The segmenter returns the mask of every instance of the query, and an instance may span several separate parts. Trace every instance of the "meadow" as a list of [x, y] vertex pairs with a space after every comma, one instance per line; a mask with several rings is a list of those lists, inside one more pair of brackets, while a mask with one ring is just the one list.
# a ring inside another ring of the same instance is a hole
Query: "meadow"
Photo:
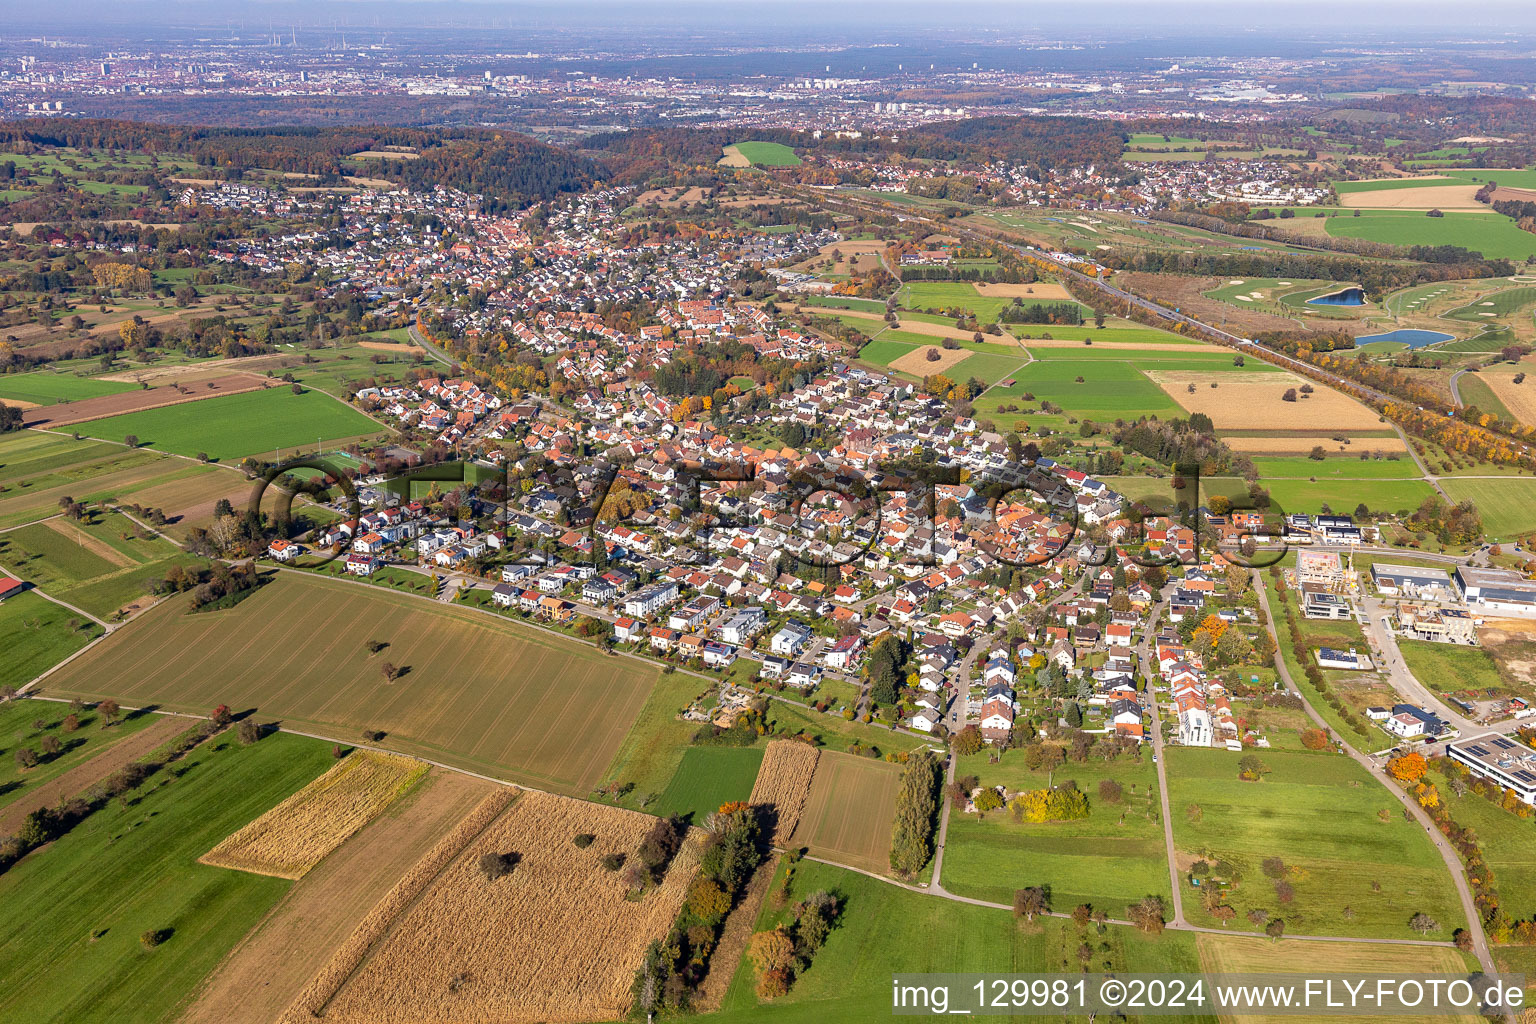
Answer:
[[746, 141], [735, 144], [734, 149], [752, 165], [772, 167], [789, 166], [799, 166], [802, 162], [791, 147], [779, 143], [760, 141]]
[[1332, 184], [1336, 192], [1343, 194], [1366, 191], [1376, 191], [1423, 187], [1427, 185], [1472, 184], [1481, 185], [1493, 180], [1507, 188], [1536, 189], [1536, 170], [1526, 169], [1506, 169], [1462, 168], [1445, 170], [1432, 176], [1413, 178], [1396, 178], [1353, 181], [1335, 180]]
[[[151, 779], [131, 800], [108, 802], [79, 827], [0, 875], [0, 975], [8, 978], [0, 1021], [69, 1024], [154, 1024], [173, 1019], [180, 1003], [287, 891], [288, 881], [200, 865], [196, 858], [224, 836], [323, 772], [332, 762], [329, 744], [280, 733], [246, 748], [225, 735], [208, 741]], [[145, 949], [139, 936], [152, 931], [169, 932], [160, 946]]]
[[1444, 478], [1441, 483], [1447, 494], [1455, 501], [1470, 500], [1476, 504], [1483, 520], [1485, 535], [1490, 539], [1509, 540], [1536, 529], [1536, 479], [1512, 477], [1507, 479]]
[[[744, 956], [719, 1012], [708, 1018], [716, 1024], [824, 1024], [828, 1021], [873, 1024], [891, 1019], [891, 974], [952, 972], [962, 963], [967, 971], [1013, 973], [1073, 973], [1079, 969], [1078, 949], [1083, 940], [1109, 947], [1097, 952], [1096, 965], [1106, 959], [1120, 972], [1197, 972], [1199, 967], [1192, 933], [1169, 932], [1151, 938], [1129, 928], [1110, 926], [1102, 936], [1090, 928], [1086, 938], [1071, 921], [1046, 918], [1029, 925], [1018, 923], [1008, 911], [956, 903], [908, 891], [855, 872], [804, 860], [796, 866], [790, 893], [790, 903], [820, 889], [838, 894], [843, 904], [839, 920], [808, 969], [798, 975], [788, 995], [767, 1003], [759, 1000], [754, 991], [754, 970]], [[757, 931], [772, 928], [787, 914], [766, 901], [758, 916]], [[773, 886], [781, 884], [785, 870], [780, 867]]]
[[658, 816], [685, 815], [692, 824], [702, 825], [707, 817], [725, 803], [746, 800], [750, 795], [764, 756], [764, 749], [755, 747], [691, 746], [684, 751], [678, 769], [667, 787], [645, 810]]
[[[1332, 754], [1254, 751], [1269, 770], [1259, 782], [1239, 782], [1237, 757], [1223, 750], [1175, 747], [1166, 752], [1174, 832], [1181, 856], [1225, 861], [1241, 873], [1241, 883], [1226, 892], [1226, 900], [1242, 917], [1255, 908], [1285, 920], [1287, 933], [1411, 938], [1408, 919], [1422, 911], [1438, 922], [1442, 940], [1465, 922], [1445, 864], [1416, 821], [1405, 819], [1397, 799], [1349, 758]], [[1285, 881], [1294, 888], [1294, 902], [1284, 902], [1260, 865], [1268, 857], [1280, 857], [1286, 867]], [[1193, 888], [1186, 888], [1185, 911], [1193, 923], [1212, 924]]]
[[1510, 688], [1487, 651], [1481, 648], [1406, 639], [1398, 639], [1398, 646], [1404, 661], [1416, 679], [1434, 691], [1457, 694], [1472, 691], [1510, 692]]
[[57, 517], [0, 534], [0, 562], [21, 578], [43, 589], [49, 594], [105, 619], [127, 604], [146, 595], [149, 582], [163, 576], [173, 564], [187, 565], [200, 561], [166, 541], [141, 531], [122, 514], [92, 510], [80, 521]]
[[1372, 510], [1396, 511], [1413, 509], [1434, 493], [1430, 484], [1422, 479], [1353, 479], [1341, 477], [1333, 479], [1320, 478], [1315, 482], [1303, 479], [1261, 479], [1261, 484], [1269, 491], [1274, 502], [1287, 511], [1319, 512], [1325, 504], [1336, 513], [1351, 513], [1362, 503]]
[[[1432, 774], [1429, 778], [1434, 783], [1452, 818], [1459, 823], [1474, 828], [1486, 862], [1493, 872], [1501, 907], [1511, 920], [1527, 920], [1536, 914], [1536, 824], [1530, 819], [1522, 819], [1470, 791], [1464, 796], [1457, 797], [1440, 777]], [[1536, 985], [1536, 975], [1529, 981]]]
[[207, 454], [216, 461], [284, 449], [298, 449], [325, 440], [377, 434], [381, 428], [376, 422], [324, 393], [311, 389], [295, 395], [289, 387], [260, 390], [109, 417], [76, 425], [82, 435], [120, 442], [129, 434], [137, 437], [141, 445], [181, 455]]
[[37, 594], [24, 592], [0, 603], [0, 635], [6, 638], [7, 655], [0, 663], [0, 686], [21, 687], [101, 634], [102, 628], [68, 609], [49, 601]]
[[[157, 703], [173, 710], [205, 711], [223, 702], [237, 709], [256, 707], [263, 720], [279, 719], [295, 727], [350, 738], [365, 729], [385, 732], [384, 746], [527, 784], [584, 794], [596, 783], [644, 703], [658, 672], [653, 665], [615, 657], [531, 627], [385, 590], [285, 571], [232, 609], [189, 613], [185, 599], [173, 599], [139, 617], [49, 680], [51, 695], [114, 696], [126, 704]], [[374, 640], [389, 644], [375, 656], [366, 647]], [[393, 682], [384, 677], [385, 662], [399, 669]]]
[[[1419, 474], [1411, 458], [1404, 456], [1395, 460], [1370, 458], [1362, 459], [1356, 454], [1344, 455], [1332, 455], [1321, 460], [1302, 457], [1258, 456], [1252, 460], [1263, 479], [1307, 479], [1332, 480], [1341, 479], [1358, 480], [1418, 478]], [[1321, 441], [1324, 448], [1336, 447], [1336, 442]]]
[[1450, 245], [1463, 247], [1491, 259], [1504, 258], [1523, 261], [1536, 254], [1536, 236], [1519, 228], [1513, 220], [1496, 213], [1448, 212], [1439, 218], [1428, 218], [1423, 211], [1393, 210], [1362, 210], [1359, 216], [1341, 214], [1328, 217], [1325, 223], [1327, 234], [1333, 237], [1356, 238], [1402, 246], [1425, 245], [1431, 246]]
[[[1169, 877], [1157, 799], [1156, 771], [1149, 758], [1066, 763], [1053, 774], [1026, 768], [1022, 750], [1010, 750], [998, 764], [990, 764], [986, 753], [961, 759], [956, 775], [977, 775], [984, 786], [1005, 785], [1010, 792], [1044, 788], [1071, 780], [1089, 797], [1090, 813], [1086, 819], [1035, 824], [1015, 822], [1007, 809], [977, 815], [952, 811], [943, 866], [943, 885], [955, 893], [1007, 904], [1015, 889], [1031, 885], [1050, 885], [1057, 908], [1068, 911], [1081, 902], [1123, 918], [1126, 906], [1149, 893], [1169, 897]], [[1124, 793], [1117, 804], [1101, 798], [1097, 786], [1106, 779], [1120, 783]]]
[[19, 431], [0, 437], [0, 527], [16, 526], [57, 514], [59, 498], [68, 496], [77, 501], [91, 501], [114, 496], [127, 489], [147, 485], [168, 474], [186, 469], [186, 463], [149, 450], [126, 450], [122, 446], [35, 431]]
[[[897, 291], [897, 301], [902, 308], [916, 310], [935, 309], [939, 310], [960, 309], [975, 316], [982, 324], [996, 322], [1004, 309], [1013, 304], [1013, 298], [1000, 296], [982, 296], [972, 284], [965, 282], [937, 282], [919, 281], [905, 284]], [[1034, 303], [1026, 297], [1023, 301], [1027, 306]]]
[[63, 401], [73, 401], [135, 390], [135, 385], [43, 370], [19, 374], [0, 375], [0, 398], [25, 402], [37, 405], [48, 405]]
[[[111, 727], [103, 728], [102, 720], [93, 707], [88, 707], [78, 715], [79, 728], [73, 734], [62, 729], [64, 720], [71, 712], [67, 703], [24, 699], [0, 703], [0, 807], [20, 804], [46, 784], [87, 761], [157, 719], [154, 714], [126, 715]], [[63, 745], [59, 754], [23, 771], [14, 759], [14, 752], [24, 746], [40, 753], [42, 738], [52, 735]]]
[[1144, 414], [1168, 417], [1185, 415], [1184, 411], [1129, 360], [1081, 359], [1038, 359], [1013, 375], [1014, 385], [994, 387], [974, 403], [980, 412], [995, 413], [1000, 405], [1026, 402], [1025, 393], [1033, 394], [1036, 402], [1049, 401], [1068, 411], [1098, 419], [1107, 419]]

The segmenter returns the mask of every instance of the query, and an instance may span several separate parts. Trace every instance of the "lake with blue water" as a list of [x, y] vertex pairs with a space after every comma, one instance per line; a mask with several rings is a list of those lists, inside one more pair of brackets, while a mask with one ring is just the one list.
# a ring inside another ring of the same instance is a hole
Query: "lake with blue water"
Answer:
[[1398, 329], [1387, 333], [1356, 337], [1356, 345], [1363, 345], [1378, 342], [1389, 342], [1402, 343], [1412, 350], [1452, 339], [1454, 335], [1441, 332], [1418, 329]]

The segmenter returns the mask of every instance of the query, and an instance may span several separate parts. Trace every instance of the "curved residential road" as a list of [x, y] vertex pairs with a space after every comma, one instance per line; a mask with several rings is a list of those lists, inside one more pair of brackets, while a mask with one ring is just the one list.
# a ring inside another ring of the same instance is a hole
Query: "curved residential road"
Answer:
[[[1473, 950], [1484, 972], [1491, 975], [1497, 972], [1459, 855], [1425, 811], [1404, 791], [1378, 770], [1370, 758], [1358, 751], [1341, 737], [1336, 737], [1345, 753], [1385, 786], [1426, 830], [1428, 835], [1441, 855], [1456, 887], [1467, 923], [1466, 927], [1473, 940]], [[1334, 732], [1297, 687], [1281, 654], [1280, 640], [1264, 581], [1255, 570], [1254, 585], [1267, 621], [1267, 627], [1277, 646], [1275, 664], [1278, 674], [1290, 691], [1299, 697], [1308, 716], [1321, 728]]]

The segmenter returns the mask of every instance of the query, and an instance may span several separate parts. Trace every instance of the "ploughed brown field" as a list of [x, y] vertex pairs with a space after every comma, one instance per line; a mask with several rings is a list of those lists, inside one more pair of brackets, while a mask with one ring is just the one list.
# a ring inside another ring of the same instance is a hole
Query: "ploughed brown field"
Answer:
[[55, 428], [123, 414], [261, 389], [271, 386], [270, 380], [247, 373], [234, 373], [182, 385], [178, 388], [171, 385], [46, 406], [26, 411], [24, 423], [28, 427]]

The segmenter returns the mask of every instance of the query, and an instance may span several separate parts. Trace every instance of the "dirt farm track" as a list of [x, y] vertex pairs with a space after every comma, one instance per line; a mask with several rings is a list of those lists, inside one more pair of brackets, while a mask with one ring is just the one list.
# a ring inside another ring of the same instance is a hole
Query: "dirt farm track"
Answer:
[[[128, 706], [156, 704], [168, 710], [204, 713], [224, 702], [234, 709], [255, 708], [258, 722], [279, 722], [296, 730], [350, 739], [364, 729], [384, 731], [382, 746], [540, 788], [586, 796], [602, 775], [649, 695], [659, 670], [641, 662], [609, 655], [495, 616], [408, 596], [379, 587], [284, 571], [233, 608], [193, 613], [184, 597], [173, 598], [124, 626], [43, 683], [44, 694], [113, 697]], [[382, 671], [386, 661], [400, 671], [392, 682]], [[372, 640], [389, 645], [374, 655], [367, 649]]]

